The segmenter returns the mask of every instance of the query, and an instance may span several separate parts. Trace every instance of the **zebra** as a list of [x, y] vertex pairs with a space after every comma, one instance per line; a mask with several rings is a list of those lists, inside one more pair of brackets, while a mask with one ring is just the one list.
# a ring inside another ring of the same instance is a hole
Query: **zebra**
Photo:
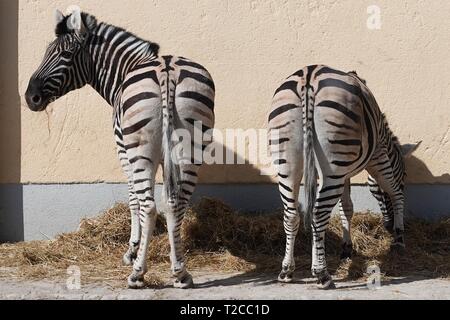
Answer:
[[[369, 174], [370, 190], [379, 202], [384, 218], [386, 227], [390, 228], [394, 237], [393, 246], [404, 246], [403, 231], [404, 190], [405, 166], [404, 159], [410, 156], [417, 148], [419, 144], [401, 145], [390, 129], [385, 116], [381, 111], [373, 95], [362, 78], [354, 72], [343, 72], [324, 65], [310, 65], [298, 71], [286, 79], [275, 92], [268, 117], [269, 133], [269, 148], [278, 177], [279, 191], [283, 205], [284, 227], [286, 235], [286, 250], [278, 280], [282, 282], [291, 282], [295, 268], [294, 255], [294, 243], [300, 225], [298, 196], [301, 179], [304, 174], [305, 196], [305, 228], [312, 228], [312, 273], [318, 280], [318, 288], [332, 288], [334, 284], [327, 270], [325, 255], [325, 232], [329, 223], [331, 212], [340, 199], [340, 215], [343, 226], [343, 247], [342, 258], [351, 256], [352, 247], [350, 235], [350, 224], [353, 213], [353, 206], [350, 196], [350, 178], [365, 169]], [[317, 188], [318, 177], [320, 182]]]
[[[154, 230], [157, 213], [154, 196], [155, 176], [159, 163], [163, 165], [163, 199], [170, 245], [171, 270], [175, 288], [189, 288], [193, 286], [193, 279], [186, 269], [180, 229], [184, 215], [197, 183], [201, 161], [193, 161], [192, 157], [182, 157], [187, 153], [180, 153], [180, 144], [177, 140], [177, 130], [183, 129], [194, 137], [195, 124], [201, 123], [203, 130], [213, 129], [215, 121], [214, 110], [215, 86], [212, 77], [202, 65], [183, 57], [159, 56], [159, 45], [142, 39], [123, 29], [97, 20], [93, 15], [81, 11], [78, 7], [73, 7], [65, 15], [56, 9], [56, 38], [48, 47], [42, 62], [31, 78], [25, 96], [30, 110], [37, 112], [45, 110], [50, 103], [69, 92], [90, 84], [113, 108], [113, 127], [118, 156], [128, 181], [129, 205], [131, 213], [131, 231], [128, 250], [123, 257], [125, 265], [133, 265], [133, 270], [128, 279], [128, 287], [133, 288], [145, 287], [144, 276], [147, 271], [147, 259], [149, 242]], [[188, 143], [196, 150], [204, 149], [210, 142], [204, 141]]]

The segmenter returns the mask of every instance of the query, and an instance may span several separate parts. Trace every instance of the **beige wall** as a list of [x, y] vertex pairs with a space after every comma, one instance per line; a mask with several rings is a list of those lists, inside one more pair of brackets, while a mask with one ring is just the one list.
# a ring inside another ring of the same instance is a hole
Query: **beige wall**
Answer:
[[[416, 183], [450, 183], [450, 72], [449, 1], [373, 1], [327, 1], [269, 0], [265, 1], [223, 0], [135, 0], [126, 2], [121, 0], [84, 0], [78, 2], [84, 10], [97, 16], [99, 20], [122, 26], [143, 37], [159, 43], [162, 49], [161, 53], [187, 56], [205, 65], [214, 77], [217, 89], [216, 112], [218, 128], [263, 128], [273, 92], [282, 79], [307, 64], [323, 63], [345, 70], [355, 70], [367, 80], [381, 107], [387, 114], [394, 132], [405, 142], [423, 141], [423, 145], [409, 164], [409, 181]], [[116, 157], [112, 135], [111, 110], [91, 88], [85, 88], [57, 101], [46, 113], [34, 114], [27, 110], [22, 97], [21, 160], [21, 181], [38, 183], [67, 182], [125, 181]], [[46, 45], [53, 37], [53, 12], [56, 7], [63, 10], [77, 1], [19, 0], [19, 90], [23, 95], [30, 75], [40, 62]], [[266, 182], [253, 167], [219, 166], [203, 170], [203, 182]], [[381, 6], [382, 30], [368, 30], [367, 25], [367, 7], [373, 4]]]

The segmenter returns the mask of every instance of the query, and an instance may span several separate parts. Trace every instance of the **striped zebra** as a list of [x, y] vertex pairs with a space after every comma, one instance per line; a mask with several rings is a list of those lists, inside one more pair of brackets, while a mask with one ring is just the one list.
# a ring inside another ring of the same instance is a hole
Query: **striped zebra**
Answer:
[[[350, 196], [350, 178], [366, 168], [370, 176], [369, 181], [370, 189], [380, 204], [385, 220], [385, 225], [394, 233], [394, 245], [403, 245], [403, 231], [404, 187], [405, 169], [404, 158], [410, 156], [418, 145], [400, 145], [397, 139], [389, 128], [385, 116], [380, 110], [374, 97], [363, 80], [354, 72], [342, 72], [323, 65], [313, 65], [300, 70], [291, 76], [276, 90], [269, 116], [269, 142], [270, 150], [278, 175], [280, 196], [284, 207], [284, 227], [286, 234], [286, 250], [279, 279], [283, 282], [290, 282], [295, 268], [294, 257], [294, 243], [299, 227], [299, 209], [298, 196], [301, 179], [304, 173], [305, 195], [305, 226], [311, 226], [313, 239], [312, 252], [312, 274], [318, 278], [318, 288], [329, 288], [334, 286], [327, 269], [325, 254], [325, 232], [328, 226], [331, 212], [340, 199], [340, 214], [343, 226], [343, 258], [351, 256], [352, 247], [350, 233], [350, 223], [353, 213], [353, 206]], [[317, 190], [317, 177], [320, 182]]]
[[[147, 271], [147, 254], [149, 242], [154, 230], [157, 212], [154, 197], [155, 175], [159, 164], [163, 164], [164, 187], [163, 195], [171, 252], [171, 270], [175, 279], [174, 287], [187, 288], [193, 286], [192, 276], [186, 270], [180, 232], [183, 217], [196, 185], [201, 161], [192, 161], [192, 157], [184, 157], [187, 153], [180, 153], [180, 144], [176, 140], [178, 130], [183, 129], [193, 137], [196, 123], [201, 123], [203, 131], [213, 128], [215, 120], [214, 113], [215, 85], [208, 71], [199, 64], [185, 58], [169, 56], [158, 57], [159, 45], [143, 40], [121, 28], [104, 23], [99, 23], [94, 16], [83, 12], [78, 8], [72, 8], [65, 17], [60, 11], [56, 11], [56, 39], [49, 45], [42, 63], [31, 78], [26, 93], [26, 101], [31, 111], [43, 111], [53, 101], [71, 91], [89, 84], [113, 107], [113, 128], [120, 162], [128, 179], [129, 203], [131, 214], [131, 233], [128, 250], [123, 259], [125, 264], [134, 266], [127, 285], [132, 288], [144, 287], [144, 276]], [[189, 146], [196, 150], [207, 147], [207, 141], [189, 141]]]

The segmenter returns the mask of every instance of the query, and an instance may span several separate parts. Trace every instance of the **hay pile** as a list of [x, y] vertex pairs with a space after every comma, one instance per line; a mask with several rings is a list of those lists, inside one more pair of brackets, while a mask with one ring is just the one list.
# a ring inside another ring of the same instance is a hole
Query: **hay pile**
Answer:
[[[128, 207], [120, 203], [97, 218], [83, 220], [77, 232], [60, 235], [55, 240], [1, 245], [0, 254], [0, 277], [31, 279], [56, 278], [66, 275], [67, 266], [75, 265], [80, 266], [84, 282], [100, 281], [112, 284], [122, 284], [132, 269], [122, 265], [122, 255], [127, 250], [130, 225]], [[188, 211], [182, 229], [189, 270], [227, 272], [235, 271], [278, 272], [284, 251], [285, 237], [282, 225], [282, 212], [266, 215], [244, 215], [234, 212], [226, 205], [218, 201], [204, 198], [200, 203]], [[403, 254], [390, 252], [391, 236], [383, 229], [380, 216], [369, 214], [356, 214], [353, 220], [352, 236], [356, 255], [351, 262], [340, 263], [339, 258], [341, 247], [341, 227], [338, 218], [333, 218], [327, 236], [327, 252], [329, 269], [338, 276], [354, 279], [364, 277], [367, 265], [377, 263], [385, 276], [421, 275], [431, 277], [450, 277], [450, 219], [436, 223], [411, 220], [406, 223], [407, 251]], [[155, 234], [149, 249], [149, 271], [145, 278], [150, 285], [163, 285], [170, 274], [169, 246], [164, 219], [159, 216]], [[310, 236], [301, 229], [296, 246], [297, 276], [310, 276], [311, 248]]]

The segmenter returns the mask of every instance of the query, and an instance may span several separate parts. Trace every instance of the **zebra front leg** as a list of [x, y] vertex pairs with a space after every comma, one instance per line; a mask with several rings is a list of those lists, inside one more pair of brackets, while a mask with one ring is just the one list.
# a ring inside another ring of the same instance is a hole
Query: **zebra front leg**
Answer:
[[[387, 214], [390, 214], [390, 211], [393, 212], [394, 219], [393, 224], [393, 233], [394, 241], [392, 245], [395, 248], [405, 248], [404, 237], [404, 224], [403, 220], [404, 206], [404, 196], [403, 191], [396, 181], [393, 168], [391, 167], [387, 153], [385, 153], [378, 157], [377, 160], [371, 163], [367, 170], [376, 181], [381, 189], [387, 194], [386, 202]], [[389, 162], [389, 166], [385, 165]]]
[[404, 219], [403, 221], [404, 213], [404, 198], [403, 191], [397, 191], [389, 194], [391, 200], [394, 213], [394, 241], [393, 245], [398, 247], [405, 248], [404, 233]]
[[131, 231], [129, 243], [129, 247], [127, 251], [123, 257], [123, 263], [126, 265], [132, 265], [136, 258], [139, 247], [141, 234], [141, 227], [139, 217], [139, 203], [134, 190], [133, 184], [130, 180], [129, 185], [129, 206], [131, 214]]
[[380, 210], [383, 216], [383, 223], [386, 230], [393, 234], [394, 230], [394, 216], [391, 201], [389, 197], [379, 186], [375, 179], [369, 175], [368, 179], [369, 189], [372, 194], [379, 204]]
[[344, 190], [345, 181], [325, 180], [322, 183], [318, 193], [312, 219], [312, 231], [313, 235], [312, 252], [312, 267], [311, 269], [313, 276], [316, 276], [318, 280], [317, 284], [319, 289], [329, 289], [335, 287], [330, 274], [327, 269], [325, 245], [325, 239], [326, 231], [328, 227], [331, 214], [333, 209], [341, 197]]
[[345, 182], [343, 195], [342, 195], [340, 203], [340, 208], [339, 212], [343, 230], [343, 237], [342, 250], [340, 258], [341, 260], [346, 259], [351, 259], [353, 251], [351, 236], [351, 221], [354, 213], [353, 204], [351, 198], [350, 181], [348, 178]]

